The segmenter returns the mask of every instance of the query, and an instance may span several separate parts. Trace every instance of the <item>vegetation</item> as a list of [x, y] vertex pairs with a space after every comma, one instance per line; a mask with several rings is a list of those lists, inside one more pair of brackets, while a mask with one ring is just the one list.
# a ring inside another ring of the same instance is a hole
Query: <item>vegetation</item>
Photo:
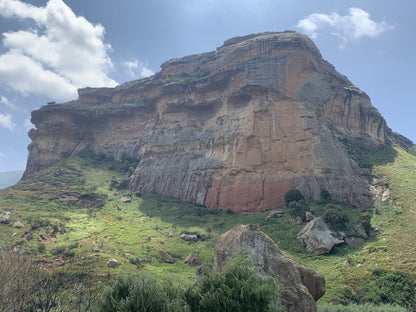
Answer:
[[[416, 252], [411, 246], [415, 244], [416, 232], [416, 193], [416, 157], [400, 149], [394, 149], [394, 160], [373, 162], [372, 173], [376, 178], [374, 186], [387, 185], [390, 191], [388, 199], [383, 201], [381, 195], [373, 207], [359, 208], [347, 206], [329, 199], [306, 202], [310, 210], [315, 216], [324, 216], [333, 204], [346, 215], [332, 219], [344, 220], [344, 231], [347, 236], [359, 236], [355, 228], [361, 224], [369, 235], [376, 228], [380, 234], [370, 238], [358, 246], [338, 246], [330, 255], [312, 256], [296, 241], [296, 235], [305, 224], [292, 224], [288, 208], [282, 208], [286, 212], [282, 218], [266, 219], [268, 212], [247, 215], [236, 213], [230, 213], [184, 203], [176, 200], [132, 193], [128, 188], [113, 186], [112, 181], [119, 183], [128, 178], [134, 168], [134, 160], [115, 160], [103, 155], [74, 157], [40, 172], [12, 187], [0, 191], [0, 212], [11, 211], [11, 223], [0, 225], [1, 250], [15, 250], [26, 259], [37, 259], [31, 265], [37, 264], [40, 271], [50, 274], [63, 270], [65, 278], [77, 281], [75, 277], [87, 267], [92, 277], [92, 285], [97, 285], [97, 277], [105, 285], [118, 276], [141, 274], [153, 276], [163, 289], [162, 281], [169, 277], [176, 289], [185, 289], [194, 281], [195, 269], [183, 263], [183, 259], [190, 253], [199, 253], [204, 264], [212, 263], [214, 246], [219, 236], [237, 224], [259, 224], [262, 230], [274, 240], [284, 252], [297, 261], [316, 270], [326, 277], [326, 294], [317, 304], [322, 307], [330, 309], [329, 305], [347, 304], [363, 311], [383, 311], [372, 305], [354, 306], [358, 303], [373, 302], [370, 298], [392, 297], [379, 293], [377, 280], [381, 277], [373, 276], [376, 269], [386, 271], [380, 275], [384, 278], [405, 274], [409, 290], [415, 278]], [[201, 233], [207, 237], [206, 241], [188, 242], [179, 239], [180, 232]], [[59, 292], [65, 294], [61, 299], [70, 299], [81, 282], [71, 283], [65, 282]], [[173, 256], [175, 263], [166, 265], [158, 256], [161, 248]], [[107, 262], [111, 257], [121, 262], [118, 268], [109, 268]], [[393, 302], [412, 309], [409, 296], [402, 300]], [[25, 228], [13, 228], [12, 223], [19, 220], [24, 224]], [[131, 203], [120, 203], [122, 197], [131, 197]], [[401, 311], [396, 307], [387, 305], [386, 311]], [[167, 236], [170, 231], [176, 234], [172, 237]], [[291, 197], [288, 202], [298, 202]], [[350, 265], [342, 265], [346, 259]]]
[[330, 228], [336, 231], [342, 231], [346, 230], [347, 227], [348, 217], [344, 211], [343, 211], [341, 206], [334, 204], [328, 204], [324, 207], [325, 211], [325, 212], [323, 216], [324, 221], [330, 226]]
[[300, 218], [301, 220], [305, 220], [305, 215], [306, 213], [309, 209], [307, 202], [303, 199], [295, 201], [290, 201], [288, 205], [287, 210], [290, 216], [294, 218]]
[[285, 195], [285, 203], [287, 207], [291, 202], [303, 200], [305, 199], [303, 195], [300, 191], [295, 189], [290, 189]]
[[244, 257], [237, 257], [226, 265], [224, 272], [220, 273], [213, 270], [208, 271], [185, 289], [166, 282], [159, 282], [153, 277], [145, 275], [134, 275], [127, 277], [118, 277], [112, 286], [107, 287], [99, 299], [96, 308], [98, 312], [109, 312], [116, 311], [123, 312], [150, 311], [154, 312], [163, 311], [186, 312], [213, 311], [223, 312], [230, 311], [265, 311], [282, 311], [279, 307], [280, 297], [279, 287], [271, 276], [263, 278], [255, 273], [251, 260]]

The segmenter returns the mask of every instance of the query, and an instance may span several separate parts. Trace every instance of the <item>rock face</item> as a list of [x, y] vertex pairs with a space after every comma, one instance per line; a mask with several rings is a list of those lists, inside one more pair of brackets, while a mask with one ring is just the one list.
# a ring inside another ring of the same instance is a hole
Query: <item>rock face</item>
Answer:
[[307, 268], [285, 257], [274, 242], [266, 235], [255, 226], [249, 225], [240, 225], [235, 227], [221, 236], [218, 241], [215, 248], [215, 264], [221, 271], [226, 263], [234, 253], [242, 252], [247, 252], [252, 259], [256, 268], [260, 274], [272, 274], [280, 283], [282, 295], [282, 304], [288, 312], [292, 311], [295, 312], [302, 311], [307, 312], [312, 311], [316, 311], [316, 306], [315, 301], [322, 297], [325, 291], [325, 280], [321, 275], [309, 268]]
[[298, 241], [302, 243], [306, 247], [307, 251], [316, 255], [320, 255], [325, 254], [330, 252], [334, 246], [345, 242], [334, 237], [321, 216], [312, 220], [298, 233], [297, 237]]
[[63, 104], [52, 103], [32, 112], [31, 122], [37, 127], [29, 132], [31, 142], [25, 177], [87, 148], [119, 158], [125, 153], [139, 161], [130, 181], [130, 187], [142, 194], [155, 193], [214, 208], [248, 212], [261, 211], [284, 203], [284, 193], [293, 188], [299, 189], [307, 199], [317, 199], [322, 188], [326, 188], [334, 199], [361, 206], [371, 202], [369, 186], [356, 162], [352, 160], [347, 151], [347, 145], [359, 142], [369, 148], [374, 148], [391, 142], [393, 135], [380, 114], [371, 104], [369, 97], [323, 59], [319, 51], [310, 39], [298, 33], [288, 31], [280, 33], [266, 33], [230, 39], [215, 51], [171, 60], [161, 65], [162, 70], [151, 77], [126, 83], [114, 88], [88, 88], [79, 90], [79, 99]]

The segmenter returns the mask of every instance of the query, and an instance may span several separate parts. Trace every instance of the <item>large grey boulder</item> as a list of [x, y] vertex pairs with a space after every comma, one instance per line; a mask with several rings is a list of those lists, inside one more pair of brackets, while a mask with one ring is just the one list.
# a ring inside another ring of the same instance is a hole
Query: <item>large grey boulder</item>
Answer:
[[281, 287], [282, 299], [282, 304], [286, 309], [287, 312], [316, 312], [316, 306], [315, 301], [319, 299], [323, 294], [325, 290], [325, 280], [321, 275], [311, 269], [305, 267], [284, 256], [276, 244], [256, 226], [250, 225], [238, 225], [221, 236], [218, 241], [215, 248], [215, 265], [221, 271], [234, 253], [243, 252], [247, 252], [253, 261], [256, 269], [260, 275], [271, 274], [279, 283]]
[[308, 252], [312, 253], [315, 255], [320, 255], [325, 254], [330, 252], [334, 246], [345, 242], [333, 236], [327, 225], [324, 220], [320, 217], [311, 220], [297, 235], [297, 240], [303, 244], [306, 248]]

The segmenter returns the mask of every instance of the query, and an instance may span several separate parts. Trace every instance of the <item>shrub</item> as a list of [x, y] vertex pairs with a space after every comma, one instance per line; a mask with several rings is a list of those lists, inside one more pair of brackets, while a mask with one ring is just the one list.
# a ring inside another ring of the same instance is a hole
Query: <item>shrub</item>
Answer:
[[117, 278], [113, 285], [106, 288], [98, 300], [96, 306], [96, 312], [111, 312], [115, 311], [122, 312], [133, 312], [150, 311], [154, 312], [171, 311], [187, 311], [179, 293], [171, 286], [167, 286], [163, 287], [155, 278], [147, 275], [134, 275], [127, 277], [121, 277]]
[[334, 230], [341, 231], [345, 230], [347, 222], [349, 221], [347, 215], [342, 211], [342, 207], [339, 206], [334, 204], [327, 204], [325, 207], [326, 212], [323, 216], [324, 221]]
[[330, 202], [332, 200], [332, 196], [331, 195], [328, 191], [328, 190], [324, 188], [325, 189], [321, 189], [320, 194], [320, 199], [325, 202]]
[[305, 220], [305, 215], [306, 213], [309, 209], [307, 202], [304, 200], [301, 200], [297, 201], [293, 201], [289, 203], [288, 207], [288, 211], [291, 217], [295, 218], [298, 217], [302, 218], [302, 220]]
[[223, 273], [219, 273], [214, 271], [209, 271], [203, 276], [197, 280], [195, 284], [188, 288], [185, 294], [185, 299], [191, 311], [239, 311], [243, 312], [258, 311], [281, 311], [279, 307], [280, 294], [277, 282], [270, 276], [262, 278], [255, 273], [251, 260], [240, 256], [233, 259], [228, 263], [224, 269]]
[[411, 278], [409, 274], [401, 271], [390, 271], [379, 269], [373, 271], [372, 275], [359, 290], [360, 298], [360, 302], [382, 303], [389, 304], [396, 304], [413, 310], [416, 308], [415, 299], [415, 281]]
[[290, 189], [285, 195], [285, 202], [287, 207], [289, 203], [295, 201], [304, 200], [304, 197], [300, 191], [295, 189]]

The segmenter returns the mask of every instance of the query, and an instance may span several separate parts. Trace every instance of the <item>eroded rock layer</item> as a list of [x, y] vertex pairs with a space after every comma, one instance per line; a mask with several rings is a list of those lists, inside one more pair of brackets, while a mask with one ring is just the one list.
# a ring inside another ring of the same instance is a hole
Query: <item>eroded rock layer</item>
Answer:
[[345, 140], [356, 141], [374, 147], [389, 143], [389, 131], [383, 118], [371, 104], [369, 97], [326, 62], [310, 39], [295, 32], [254, 34], [228, 40], [216, 51], [172, 60], [163, 64], [160, 72], [151, 77], [126, 83], [114, 88], [88, 88], [79, 90], [79, 99], [63, 104], [50, 104], [32, 113], [32, 122], [37, 128], [30, 133], [29, 157], [25, 176], [49, 166], [88, 147], [98, 153], [103, 152], [118, 158], [125, 153], [138, 159], [137, 167], [130, 179], [130, 187], [144, 194], [155, 193], [214, 208], [250, 212], [265, 210], [283, 203], [284, 195], [289, 189], [297, 188], [308, 198], [318, 198], [321, 189], [326, 188], [335, 199], [358, 205], [368, 204], [371, 198], [361, 170], [348, 154], [344, 144]]

